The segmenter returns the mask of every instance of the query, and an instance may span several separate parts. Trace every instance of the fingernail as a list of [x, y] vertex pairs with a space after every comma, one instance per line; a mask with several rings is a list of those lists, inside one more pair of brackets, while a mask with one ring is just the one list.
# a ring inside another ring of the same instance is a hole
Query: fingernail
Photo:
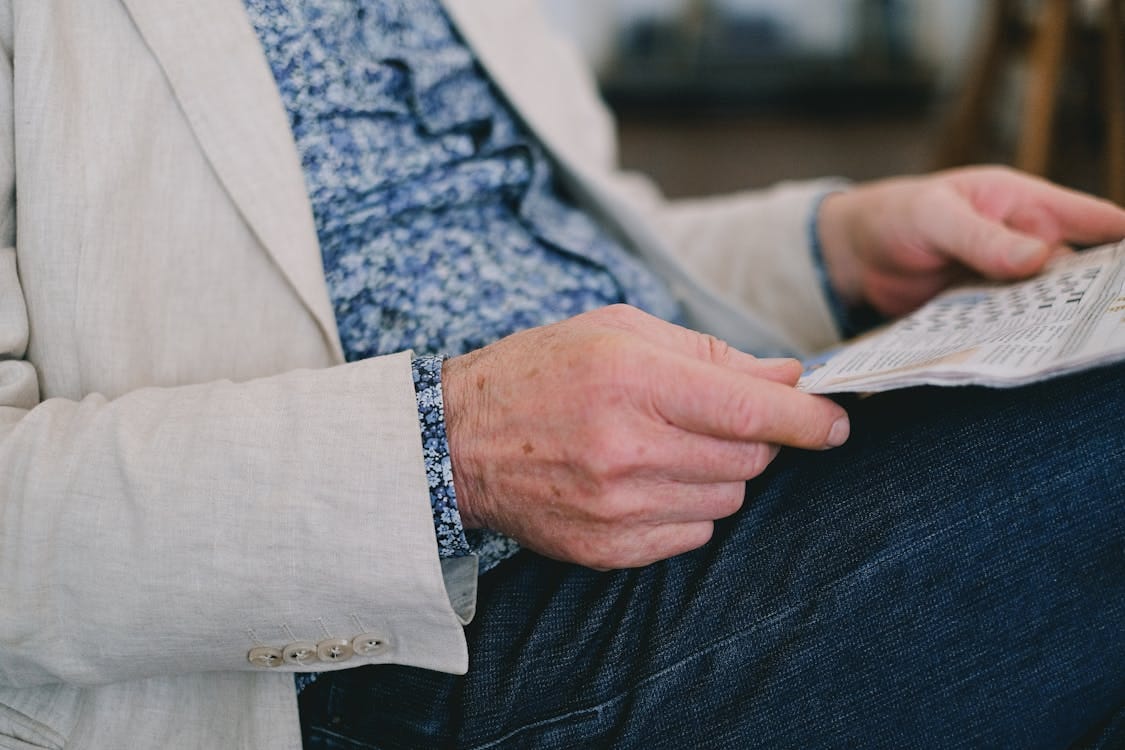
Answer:
[[847, 440], [850, 434], [850, 420], [846, 417], [841, 417], [833, 424], [828, 435], [827, 444], [828, 448], [834, 448], [843, 445]]
[[1012, 265], [1021, 266], [1028, 263], [1042, 255], [1044, 247], [1043, 243], [1036, 241], [1027, 241], [1015, 245], [1010, 252], [1009, 259]]

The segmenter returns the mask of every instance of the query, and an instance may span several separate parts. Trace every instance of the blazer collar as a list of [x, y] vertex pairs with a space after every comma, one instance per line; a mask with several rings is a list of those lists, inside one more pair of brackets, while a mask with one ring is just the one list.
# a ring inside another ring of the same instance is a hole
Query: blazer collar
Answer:
[[[574, 102], [556, 92], [544, 92], [544, 82], [553, 80], [560, 62], [555, 55], [574, 52], [570, 48], [545, 51], [535, 45], [555, 35], [547, 29], [535, 29], [545, 24], [545, 16], [536, 1], [522, 0], [441, 0], [452, 21], [493, 81], [514, 109], [561, 168], [583, 180], [597, 182], [601, 169], [597, 162], [612, 160], [612, 155], [601, 154], [574, 131]], [[534, 29], [535, 33], [520, 34], [519, 30]], [[577, 59], [563, 62], [576, 65]]]
[[240, 0], [192, 0], [178, 3], [161, 0], [122, 0], [161, 66], [202, 148], [223, 185], [257, 237], [281, 269], [305, 306], [312, 312], [339, 363], [344, 361], [332, 307], [328, 295], [311, 208], [300, 162], [282, 102], [255, 33]]

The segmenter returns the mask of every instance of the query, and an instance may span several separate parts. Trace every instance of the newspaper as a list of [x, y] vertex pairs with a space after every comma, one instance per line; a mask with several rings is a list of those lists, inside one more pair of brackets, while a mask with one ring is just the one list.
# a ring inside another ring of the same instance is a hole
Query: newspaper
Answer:
[[1125, 241], [1069, 255], [1052, 262], [1041, 275], [1015, 284], [979, 283], [948, 290], [914, 313], [878, 331], [805, 362], [806, 369], [797, 387], [809, 393], [876, 392], [919, 385], [1013, 387], [1119, 360], [1125, 359]]

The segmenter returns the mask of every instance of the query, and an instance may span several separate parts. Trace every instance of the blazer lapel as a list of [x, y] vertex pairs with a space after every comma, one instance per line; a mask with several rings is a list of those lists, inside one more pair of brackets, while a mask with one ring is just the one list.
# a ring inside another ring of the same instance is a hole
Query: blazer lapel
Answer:
[[164, 2], [160, 0], [122, 0], [161, 65], [201, 145], [221, 181], [263, 246], [271, 254], [305, 305], [315, 317], [338, 361], [344, 361], [334, 315], [327, 291], [317, 237], [300, 162], [276, 84], [243, 7], [239, 0], [191, 0], [187, 2]]
[[534, 46], [536, 41], [551, 36], [547, 31], [538, 29], [545, 23], [538, 3], [527, 0], [442, 0], [442, 4], [458, 29], [492, 79], [527, 125], [553, 156], [568, 170], [576, 170], [587, 180], [596, 174], [597, 166], [587, 162], [593, 159], [612, 159], [612, 155], [599, 153], [598, 144], [588, 141], [571, 127], [575, 122], [574, 102], [559, 92], [544, 88], [545, 82], [551, 81], [558, 62], [553, 55]]

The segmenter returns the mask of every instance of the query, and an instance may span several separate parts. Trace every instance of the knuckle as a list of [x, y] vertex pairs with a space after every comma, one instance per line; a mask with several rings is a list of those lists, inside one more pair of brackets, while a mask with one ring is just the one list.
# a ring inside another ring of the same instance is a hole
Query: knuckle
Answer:
[[641, 312], [634, 306], [623, 303], [616, 303], [605, 308], [615, 315], [627, 318], [636, 318]]
[[638, 450], [618, 429], [611, 425], [598, 427], [587, 432], [580, 444], [575, 446], [578, 452], [577, 461], [585, 470], [588, 475], [599, 482], [609, 482], [627, 475], [636, 467]]
[[713, 537], [715, 529], [714, 523], [709, 523], [697, 524], [695, 535], [695, 545], [693, 549], [701, 547], [709, 543]]
[[722, 486], [717, 492], [717, 500], [716, 507], [720, 518], [731, 516], [738, 512], [743, 506], [745, 495], [745, 485], [741, 482], [737, 483], [729, 483]]
[[594, 479], [588, 482], [587, 491], [579, 494], [573, 508], [573, 515], [590, 534], [601, 534], [612, 540], [618, 540], [628, 535], [631, 529], [646, 521], [650, 512], [650, 507], [643, 494], [625, 489], [619, 484]]
[[984, 228], [980, 231], [979, 250], [977, 261], [983, 265], [985, 270], [1000, 272], [1008, 270], [1009, 260], [1009, 248], [1011, 241], [1007, 232], [997, 228]]
[[591, 314], [608, 323], [626, 326], [637, 321], [641, 313], [637, 308], [623, 303], [617, 303], [594, 310]]
[[731, 348], [729, 344], [723, 340], [709, 334], [704, 334], [699, 337], [700, 356], [706, 360], [716, 364], [726, 364], [729, 360], [731, 352]]
[[714, 533], [714, 522], [699, 522], [682, 529], [678, 537], [676, 549], [672, 550], [671, 554], [682, 554], [703, 547], [711, 541]]
[[599, 495], [587, 510], [588, 519], [599, 526], [613, 530], [624, 524], [635, 514], [631, 504], [627, 498], [623, 497], [621, 493], [609, 492]]
[[997, 164], [993, 164], [984, 168], [982, 174], [987, 177], [992, 177], [1009, 178], [1019, 176], [1021, 173], [1009, 165]]
[[723, 418], [729, 421], [729, 425], [724, 425], [729, 433], [747, 438], [752, 438], [760, 434], [765, 427], [765, 417], [761, 404], [752, 395], [743, 393], [732, 398]]
[[758, 443], [749, 447], [748, 451], [746, 468], [747, 472], [747, 480], [756, 477], [763, 473], [776, 456], [778, 452], [777, 447], [764, 443]]

